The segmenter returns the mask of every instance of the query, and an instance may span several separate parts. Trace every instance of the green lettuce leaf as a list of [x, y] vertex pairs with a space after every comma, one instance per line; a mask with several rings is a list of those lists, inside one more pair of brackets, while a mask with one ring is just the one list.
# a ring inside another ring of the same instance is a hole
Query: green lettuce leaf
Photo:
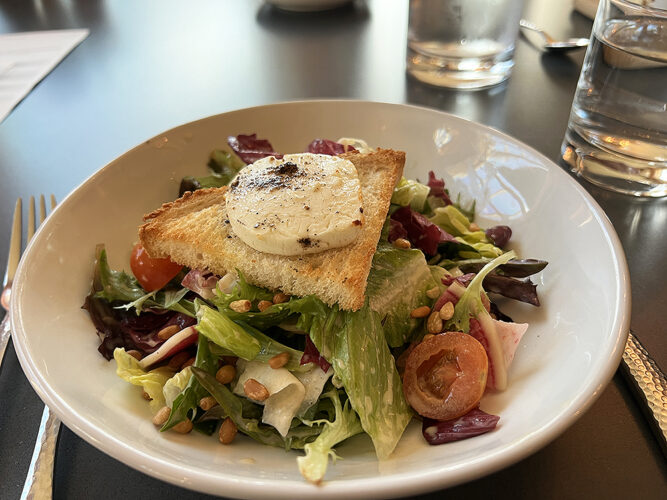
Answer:
[[237, 157], [229, 152], [222, 150], [214, 150], [211, 154], [209, 159], [208, 166], [211, 171], [211, 175], [200, 177], [187, 176], [182, 179], [181, 186], [181, 192], [188, 190], [190, 191], [204, 188], [219, 187], [227, 185], [231, 182], [238, 172], [245, 164]]
[[329, 456], [334, 462], [338, 458], [333, 448], [336, 444], [363, 431], [360, 420], [346, 400], [344, 407], [341, 402], [339, 391], [335, 389], [322, 394], [321, 399], [327, 398], [332, 401], [335, 409], [335, 417], [333, 421], [321, 420], [312, 424], [323, 424], [324, 428], [314, 441], [304, 446], [305, 456], [296, 458], [301, 474], [309, 481], [316, 484], [321, 482], [326, 472]]
[[394, 359], [386, 342], [379, 314], [371, 310], [367, 303], [359, 312], [340, 311], [337, 307], [329, 308], [313, 296], [293, 302], [294, 312], [300, 312], [299, 326], [310, 334], [311, 339], [320, 352], [332, 365], [336, 378], [342, 382], [353, 408], [359, 416], [363, 429], [372, 439], [378, 458], [385, 459], [391, 454], [412, 416], [403, 395], [401, 380], [396, 369]]
[[482, 311], [486, 312], [481, 295], [485, 293], [482, 286], [484, 278], [492, 271], [499, 266], [506, 263], [516, 256], [515, 252], [509, 251], [485, 265], [475, 276], [459, 299], [454, 309], [454, 314], [452, 318], [445, 323], [445, 331], [453, 330], [468, 333], [469, 329], [470, 318], [478, 316]]
[[391, 203], [402, 206], [409, 206], [414, 210], [423, 213], [425, 208], [426, 201], [430, 191], [430, 187], [413, 180], [402, 177], [392, 193]]
[[239, 278], [231, 293], [227, 294], [219, 293], [211, 302], [230, 319], [234, 321], [242, 321], [252, 326], [263, 330], [281, 323], [290, 313], [285, 303], [281, 304], [275, 304], [261, 312], [254, 310], [244, 313], [240, 313], [233, 310], [228, 306], [234, 301], [243, 299], [252, 301], [253, 309], [256, 309], [258, 302], [262, 300], [271, 301], [275, 293], [266, 289], [249, 284], [242, 272], [237, 271]]
[[[195, 377], [191, 376], [187, 384], [183, 390], [175, 399], [171, 408], [171, 412], [168, 419], [160, 430], [165, 431], [189, 417], [193, 421], [198, 410], [198, 403], [207, 393]], [[211, 353], [208, 344], [208, 339], [201, 334], [198, 339], [197, 352], [195, 362], [191, 365], [191, 369], [195, 367], [209, 374], [215, 374], [218, 368], [218, 358]]]
[[195, 328], [201, 335], [206, 337], [219, 346], [231, 352], [235, 355], [246, 360], [254, 360], [261, 350], [261, 345], [259, 341], [245, 330], [242, 326], [231, 320], [224, 312], [216, 310], [206, 305], [202, 301], [197, 301], [197, 311], [198, 323]]
[[108, 263], [106, 251], [103, 245], [99, 245], [96, 250], [96, 261], [95, 278], [101, 286], [101, 290], [96, 293], [96, 298], [102, 298], [110, 302], [116, 301], [129, 302], [133, 302], [142, 298], [146, 293], [134, 277], [122, 271], [116, 271], [111, 269]]
[[240, 326], [260, 343], [260, 350], [253, 360], [267, 363], [273, 357], [283, 352], [289, 353], [289, 359], [285, 367], [290, 371], [303, 372], [307, 371], [311, 368], [312, 364], [307, 364], [301, 365], [300, 361], [303, 355], [303, 351], [291, 348], [281, 343], [249, 325], [239, 321]]
[[493, 245], [486, 236], [485, 232], [481, 230], [471, 231], [470, 226], [471, 222], [465, 214], [453, 205], [435, 208], [433, 216], [428, 219], [436, 224], [453, 236], [459, 241], [468, 245], [475, 250], [471, 251], [461, 248], [458, 253], [460, 257], [466, 259], [483, 257], [494, 258], [502, 255], [503, 250]]
[[94, 296], [110, 302], [125, 302], [117, 307], [126, 309], [135, 308], [138, 315], [145, 308], [156, 308], [173, 310], [194, 317], [194, 304], [184, 298], [188, 291], [185, 287], [174, 290], [163, 290], [147, 292], [141, 287], [135, 277], [123, 271], [112, 270], [109, 266], [106, 251], [103, 245], [98, 245], [96, 252], [96, 258], [94, 278], [94, 289], [98, 290]]
[[229, 183], [235, 176], [245, 165], [236, 155], [224, 150], [217, 149], [212, 151], [209, 159], [208, 166], [214, 173], [227, 178], [227, 183]]
[[187, 386], [191, 378], [192, 374], [190, 366], [189, 366], [175, 374], [169, 379], [166, 382], [163, 387], [163, 393], [165, 400], [165, 405], [171, 408], [175, 400], [178, 396]]
[[113, 353], [116, 364], [116, 374], [124, 380], [136, 386], [140, 386], [151, 398], [149, 404], [154, 413], [165, 405], [165, 399], [163, 393], [163, 388], [166, 383], [173, 375], [173, 371], [166, 367], [157, 368], [146, 372], [139, 364], [138, 360], [129, 354], [122, 348], [116, 348]]
[[137, 314], [139, 314], [146, 308], [154, 308], [171, 310], [185, 314], [191, 317], [195, 317], [195, 308], [194, 303], [184, 298], [190, 290], [184, 288], [176, 290], [160, 290], [147, 293], [138, 299], [132, 302], [117, 306], [118, 308], [127, 309], [135, 308]]
[[397, 249], [392, 244], [380, 243], [373, 258], [371, 270], [369, 275], [366, 294], [369, 298], [369, 304], [372, 310], [378, 312], [383, 320], [383, 327], [387, 342], [392, 347], [398, 347], [415, 339], [424, 320], [410, 318], [410, 312], [417, 307], [430, 303], [431, 299], [426, 296], [426, 291], [438, 285], [421, 251], [416, 249], [410, 250]]
[[215, 398], [222, 409], [217, 411], [230, 417], [236, 425], [239, 431], [257, 441], [264, 444], [288, 449], [303, 449], [307, 442], [312, 441], [322, 430], [322, 425], [311, 426], [301, 425], [291, 428], [284, 438], [273, 427], [261, 424], [257, 418], [248, 418], [244, 416], [244, 406], [243, 399], [235, 395], [225, 386], [217, 381], [214, 376], [201, 369], [193, 368], [193, 373], [198, 382], [204, 387], [209, 394]]

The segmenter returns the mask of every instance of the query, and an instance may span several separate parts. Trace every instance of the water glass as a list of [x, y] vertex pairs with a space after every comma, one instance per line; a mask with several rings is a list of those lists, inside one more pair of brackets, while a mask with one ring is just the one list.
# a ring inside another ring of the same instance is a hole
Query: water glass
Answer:
[[500, 83], [509, 77], [513, 66], [513, 54], [524, 0], [410, 0], [407, 57], [407, 72], [418, 80], [435, 86], [462, 89], [473, 89], [487, 87]]
[[600, 0], [591, 38], [574, 98], [565, 138], [561, 150], [562, 158], [571, 169], [596, 185], [616, 191], [637, 196], [657, 197], [667, 195], [667, 0]]

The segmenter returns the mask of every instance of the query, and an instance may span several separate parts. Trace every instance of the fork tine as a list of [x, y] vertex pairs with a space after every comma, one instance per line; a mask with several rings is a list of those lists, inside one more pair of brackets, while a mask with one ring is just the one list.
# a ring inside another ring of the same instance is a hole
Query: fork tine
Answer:
[[40, 224], [43, 223], [46, 217], [46, 206], [45, 199], [44, 194], [40, 195]]
[[19, 260], [21, 252], [22, 224], [22, 199], [19, 197], [16, 202], [13, 218], [12, 230], [11, 234], [7, 266], [3, 283], [4, 287], [8, 282], [13, 280], [14, 276]]
[[28, 222], [27, 239], [26, 243], [30, 241], [35, 232], [35, 201], [34, 196], [31, 196], [29, 201], [28, 214]]
[[54, 210], [57, 204], [55, 196], [52, 193], [50, 196], [50, 205], [51, 210]]

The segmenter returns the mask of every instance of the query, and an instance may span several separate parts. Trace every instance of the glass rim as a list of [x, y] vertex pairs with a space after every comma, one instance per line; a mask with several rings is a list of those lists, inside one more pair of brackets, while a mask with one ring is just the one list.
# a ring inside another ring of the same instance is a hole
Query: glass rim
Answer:
[[637, 1], [629, 0], [606, 0], [611, 4], [618, 4], [625, 5], [633, 9], [634, 9], [646, 12], [654, 12], [662, 16], [667, 15], [667, 8], [655, 7], [641, 3], [637, 3]]

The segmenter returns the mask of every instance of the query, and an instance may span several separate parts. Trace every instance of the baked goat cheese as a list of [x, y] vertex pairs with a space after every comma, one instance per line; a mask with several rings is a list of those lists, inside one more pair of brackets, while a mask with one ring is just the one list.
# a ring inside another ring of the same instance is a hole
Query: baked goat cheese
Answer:
[[289, 256], [316, 253], [349, 245], [359, 237], [364, 220], [361, 187], [356, 168], [351, 161], [335, 156], [305, 153], [286, 155], [282, 158], [270, 157], [263, 158], [245, 167], [231, 184], [226, 199], [226, 206], [232, 230], [247, 245], [261, 252]]

